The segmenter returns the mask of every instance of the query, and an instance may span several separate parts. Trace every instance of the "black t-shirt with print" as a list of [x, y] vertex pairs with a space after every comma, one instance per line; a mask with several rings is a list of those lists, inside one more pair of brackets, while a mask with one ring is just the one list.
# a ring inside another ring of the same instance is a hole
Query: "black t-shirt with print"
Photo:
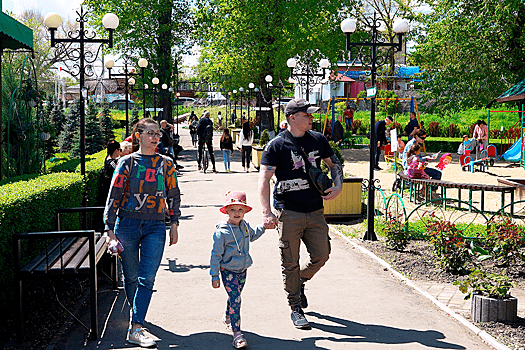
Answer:
[[[261, 160], [261, 164], [263, 165], [276, 167], [275, 173], [277, 180], [274, 190], [274, 208], [281, 208], [306, 213], [315, 211], [323, 208], [323, 200], [319, 192], [310, 185], [302, 157], [297, 151], [291, 140], [287, 137], [287, 133], [281, 133], [269, 142], [264, 149]], [[325, 136], [318, 132], [312, 131], [308, 131], [304, 136], [296, 139], [299, 146], [303, 149], [304, 153], [309, 159], [311, 165], [319, 168], [322, 159], [331, 157], [334, 153]]]

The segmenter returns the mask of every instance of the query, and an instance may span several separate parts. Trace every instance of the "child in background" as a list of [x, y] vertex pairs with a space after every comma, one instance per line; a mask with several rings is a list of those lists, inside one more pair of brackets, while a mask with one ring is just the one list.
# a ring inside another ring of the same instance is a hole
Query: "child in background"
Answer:
[[410, 149], [407, 154], [407, 163], [409, 164], [408, 173], [409, 178], [423, 178], [427, 179], [430, 178], [424, 171], [428, 163], [420, 155], [420, 145], [416, 143], [416, 144], [412, 145]]
[[398, 151], [397, 149], [398, 154], [402, 154], [404, 150], [405, 146], [405, 143], [402, 141], [401, 136], [402, 135], [397, 135]]
[[266, 228], [264, 224], [258, 225], [254, 230], [244, 219], [244, 215], [253, 209], [246, 204], [246, 193], [238, 191], [226, 193], [226, 204], [219, 210], [223, 213], [228, 215], [228, 221], [218, 223], [213, 237], [214, 241], [210, 263], [210, 273], [212, 277], [212, 288], [220, 288], [219, 271], [228, 296], [226, 310], [223, 320], [228, 330], [233, 332], [233, 340], [232, 345], [236, 348], [243, 348], [247, 346], [247, 342], [240, 330], [240, 306], [241, 300], [240, 295], [245, 284], [247, 268], [253, 263], [249, 253], [249, 244], [257, 239], [264, 233]]

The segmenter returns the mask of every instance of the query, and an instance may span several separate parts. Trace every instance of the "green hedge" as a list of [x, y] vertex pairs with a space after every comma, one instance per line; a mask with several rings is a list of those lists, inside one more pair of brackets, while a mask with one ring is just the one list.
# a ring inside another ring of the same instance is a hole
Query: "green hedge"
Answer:
[[[0, 285], [5, 286], [0, 291], [0, 307], [8, 306], [14, 295], [13, 284], [13, 264], [12, 237], [14, 233], [52, 231], [57, 229], [57, 210], [60, 208], [81, 206], [83, 193], [85, 192], [88, 206], [104, 205], [100, 191], [101, 178], [106, 151], [102, 151], [96, 154], [86, 157], [86, 175], [84, 179], [80, 174], [80, 165], [78, 161], [73, 172], [56, 172], [39, 176], [35, 175], [26, 175], [5, 180], [0, 185], [0, 268], [2, 272], [0, 276]], [[22, 264], [26, 263], [40, 252], [46, 242], [30, 242], [22, 240], [22, 255], [25, 259]], [[69, 229], [80, 229], [78, 215], [61, 215], [62, 228]], [[72, 166], [67, 169], [71, 170]]]

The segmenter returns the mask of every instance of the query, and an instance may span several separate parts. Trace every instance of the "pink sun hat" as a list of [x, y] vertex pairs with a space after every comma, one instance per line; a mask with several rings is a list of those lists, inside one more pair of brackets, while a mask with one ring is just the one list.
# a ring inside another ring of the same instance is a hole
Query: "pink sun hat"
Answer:
[[239, 191], [230, 191], [224, 196], [226, 196], [225, 205], [219, 209], [223, 214], [227, 214], [227, 208], [232, 205], [239, 204], [244, 206], [247, 213], [251, 211], [252, 209], [253, 208], [249, 206], [245, 203], [247, 203], [246, 196], [245, 192]]

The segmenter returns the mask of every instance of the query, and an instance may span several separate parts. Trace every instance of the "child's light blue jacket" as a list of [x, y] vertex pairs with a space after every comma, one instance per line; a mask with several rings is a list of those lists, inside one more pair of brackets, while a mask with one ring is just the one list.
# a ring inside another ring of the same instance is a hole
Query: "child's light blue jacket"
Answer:
[[210, 263], [210, 274], [213, 280], [219, 280], [219, 272], [221, 268], [237, 273], [242, 273], [252, 264], [252, 260], [249, 254], [249, 246], [251, 241], [255, 241], [266, 231], [262, 224], [257, 226], [255, 230], [243, 219], [238, 226], [224, 222], [217, 224], [213, 239], [214, 240]]

